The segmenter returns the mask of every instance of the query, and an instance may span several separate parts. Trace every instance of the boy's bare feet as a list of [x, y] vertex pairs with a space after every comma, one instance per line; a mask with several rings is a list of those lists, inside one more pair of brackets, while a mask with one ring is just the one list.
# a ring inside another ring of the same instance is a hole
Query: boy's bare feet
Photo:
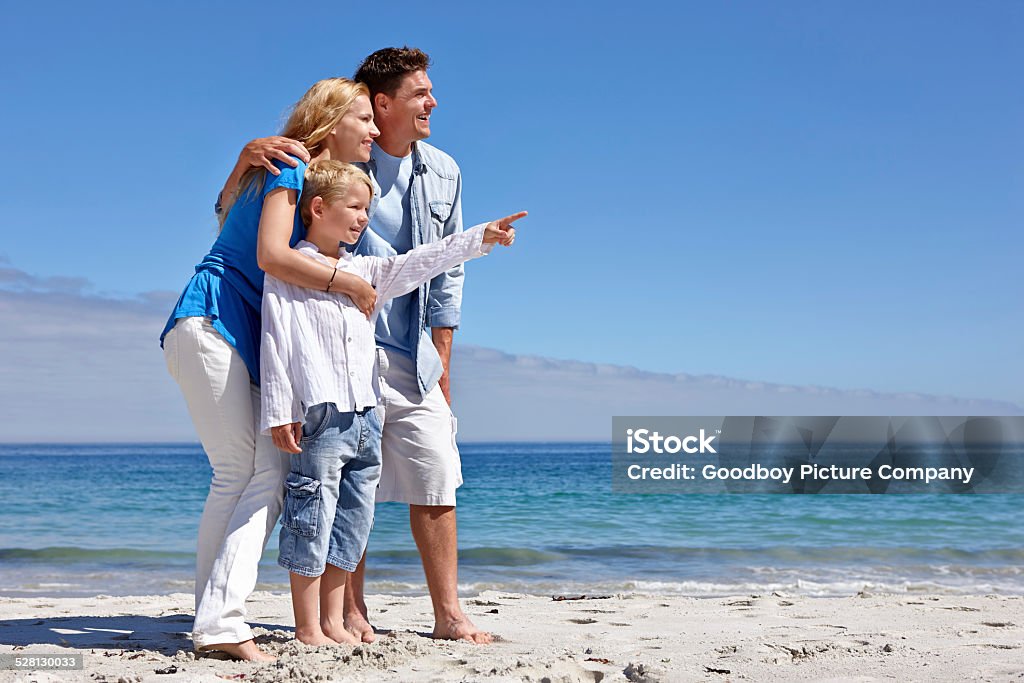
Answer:
[[262, 650], [255, 644], [254, 640], [251, 639], [240, 643], [220, 643], [200, 648], [199, 652], [203, 653], [210, 652], [222, 652], [236, 659], [246, 661], [263, 661], [265, 662], [276, 661], [276, 657], [267, 653]]
[[478, 644], [490, 644], [493, 639], [491, 634], [477, 629], [465, 614], [460, 613], [444, 622], [436, 622], [432, 635], [434, 639], [465, 640]]
[[327, 636], [321, 628], [296, 628], [296, 639], [305, 644], [313, 646], [338, 645], [337, 641]]
[[361, 609], [357, 611], [350, 610], [346, 612], [344, 619], [344, 627], [346, 631], [354, 636], [364, 643], [373, 643], [376, 639], [374, 629], [369, 623], [366, 616], [365, 605]]

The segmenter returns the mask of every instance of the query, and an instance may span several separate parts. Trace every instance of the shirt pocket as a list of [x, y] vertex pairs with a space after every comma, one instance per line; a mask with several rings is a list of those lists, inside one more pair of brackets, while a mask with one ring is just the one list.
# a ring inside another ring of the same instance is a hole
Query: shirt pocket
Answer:
[[449, 201], [439, 200], [431, 200], [429, 204], [432, 231], [435, 238], [440, 239], [444, 234], [445, 225], [451, 215], [453, 203]]

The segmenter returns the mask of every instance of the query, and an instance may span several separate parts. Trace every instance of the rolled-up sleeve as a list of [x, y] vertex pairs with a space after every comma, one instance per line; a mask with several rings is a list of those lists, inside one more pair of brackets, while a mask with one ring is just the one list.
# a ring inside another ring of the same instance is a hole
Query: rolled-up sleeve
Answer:
[[280, 283], [268, 275], [265, 280], [265, 286], [262, 304], [262, 326], [260, 360], [261, 386], [261, 407], [260, 434], [269, 434], [272, 427], [304, 421], [301, 403], [293, 387], [289, 371], [289, 359], [291, 355], [291, 321], [288, 306], [283, 303], [277, 287]]

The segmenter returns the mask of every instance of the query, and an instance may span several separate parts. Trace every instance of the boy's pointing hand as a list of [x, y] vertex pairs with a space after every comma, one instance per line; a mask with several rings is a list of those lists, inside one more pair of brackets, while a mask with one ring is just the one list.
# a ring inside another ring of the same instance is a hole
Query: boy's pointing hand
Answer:
[[528, 215], [526, 211], [522, 211], [488, 223], [486, 227], [483, 242], [485, 244], [501, 243], [504, 246], [512, 246], [515, 239], [515, 229], [511, 227], [512, 223]]

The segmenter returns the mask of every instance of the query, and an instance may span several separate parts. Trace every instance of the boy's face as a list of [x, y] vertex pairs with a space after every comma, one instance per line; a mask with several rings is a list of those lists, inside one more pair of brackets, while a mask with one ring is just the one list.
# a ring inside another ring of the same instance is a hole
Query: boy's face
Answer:
[[352, 183], [344, 197], [328, 205], [324, 205], [322, 224], [324, 230], [328, 232], [331, 238], [347, 244], [354, 244], [368, 224], [368, 209], [370, 201], [370, 189], [362, 183]]

